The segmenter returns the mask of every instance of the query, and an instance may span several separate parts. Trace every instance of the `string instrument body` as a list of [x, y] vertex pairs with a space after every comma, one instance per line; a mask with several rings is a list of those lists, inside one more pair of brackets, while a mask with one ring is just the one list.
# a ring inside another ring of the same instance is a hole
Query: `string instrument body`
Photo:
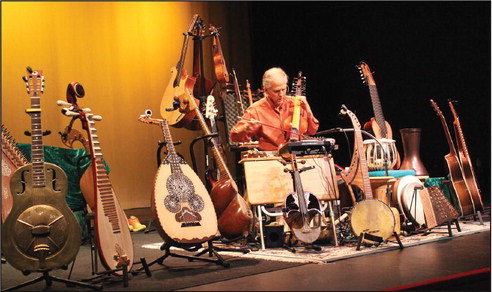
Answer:
[[[211, 138], [212, 146], [212, 152], [215, 160], [218, 166], [218, 171], [220, 175], [217, 181], [212, 188], [210, 195], [216, 212], [218, 223], [218, 228], [222, 236], [228, 239], [235, 239], [241, 237], [246, 237], [249, 233], [253, 218], [252, 212], [249, 206], [242, 196], [238, 193], [238, 188], [230, 173], [218, 142], [216, 138]], [[201, 127], [206, 135], [212, 134], [202, 114], [198, 108], [196, 101], [192, 106], [196, 113]], [[208, 114], [211, 118], [216, 114], [212, 107], [208, 107]], [[196, 100], [187, 91], [187, 100]]]
[[25, 111], [31, 116], [32, 140], [32, 162], [21, 167], [14, 172], [10, 181], [10, 187], [13, 199], [13, 206], [2, 227], [2, 248], [3, 254], [9, 263], [15, 268], [22, 271], [33, 271], [40, 272], [60, 268], [74, 260], [78, 252], [81, 242], [81, 230], [76, 218], [68, 206], [65, 197], [68, 189], [67, 182], [67, 176], [61, 168], [53, 164], [45, 162], [42, 138], [40, 95], [44, 89], [44, 78], [39, 70], [34, 71], [28, 66], [29, 76], [23, 78], [27, 85], [27, 90], [31, 97], [31, 107]]
[[23, 166], [29, 163], [25, 157], [16, 145], [15, 141], [10, 134], [3, 124], [2, 125], [2, 174], [2, 204], [1, 208], [2, 212], [2, 222], [4, 222], [11, 209], [12, 209], [13, 201], [10, 188], [10, 182], [12, 175], [18, 168]]
[[454, 121], [453, 123], [454, 127], [458, 153], [462, 168], [463, 176], [470, 194], [476, 211], [483, 211], [484, 209], [481, 193], [475, 174], [471, 159], [468, 150], [464, 136], [459, 119], [458, 115], [453, 105], [454, 104], [450, 100], [449, 105], [454, 117]]
[[445, 155], [446, 164], [448, 169], [452, 187], [457, 196], [459, 204], [458, 208], [461, 216], [463, 216], [475, 213], [475, 208], [470, 192], [467, 187], [466, 182], [463, 176], [463, 171], [460, 162], [456, 153], [455, 147], [445, 119], [437, 104], [431, 98], [430, 102], [436, 113], [439, 118], [440, 118], [443, 128], [450, 151], [449, 153]]
[[[354, 204], [350, 217], [350, 221], [352, 230], [355, 235], [359, 237], [362, 233], [372, 236], [380, 240], [374, 240], [363, 237], [363, 242], [373, 243], [377, 241], [381, 242], [388, 239], [398, 227], [399, 223], [399, 217], [398, 212], [395, 208], [391, 208], [382, 201], [373, 197], [365, 151], [363, 149], [363, 142], [360, 124], [354, 113], [347, 109], [345, 105], [342, 105], [341, 114], [349, 116], [352, 122], [354, 130], [354, 150], [349, 171], [342, 171], [341, 176], [349, 188]], [[353, 185], [358, 187], [363, 191], [365, 199], [355, 203], [353, 190], [349, 187]]]
[[87, 133], [91, 163], [80, 179], [81, 185], [81, 189], [89, 206], [93, 210], [95, 217], [95, 223], [94, 228], [96, 237], [99, 256], [104, 267], [109, 270], [117, 270], [115, 274], [121, 275], [126, 272], [118, 269], [126, 264], [128, 272], [132, 268], [134, 255], [133, 244], [126, 215], [119, 203], [103, 161], [104, 159], [95, 124], [96, 121], [100, 121], [103, 117], [92, 114], [89, 109], [83, 109], [77, 103], [77, 97], [82, 98], [85, 93], [81, 84], [76, 82], [71, 82], [67, 87], [67, 100], [71, 107], [67, 109], [62, 110], [66, 115], [78, 117], [82, 123], [82, 127]]
[[139, 121], [148, 124], [160, 125], [166, 142], [167, 154], [159, 167], [155, 178], [154, 187], [151, 200], [151, 208], [156, 224], [156, 228], [163, 239], [167, 242], [174, 246], [185, 247], [194, 245], [205, 242], [214, 238], [218, 234], [217, 225], [217, 219], [211, 199], [205, 187], [197, 175], [185, 161], [176, 153], [168, 125], [166, 120], [152, 119], [149, 113], [139, 117]]

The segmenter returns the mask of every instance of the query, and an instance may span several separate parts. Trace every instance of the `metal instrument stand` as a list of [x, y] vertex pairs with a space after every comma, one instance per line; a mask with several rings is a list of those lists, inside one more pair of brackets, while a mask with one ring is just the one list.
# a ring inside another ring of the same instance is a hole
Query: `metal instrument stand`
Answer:
[[[67, 287], [73, 287], [78, 286], [88, 288], [99, 291], [102, 290], [102, 285], [94, 285], [62, 278], [50, 275], [49, 273], [51, 270], [41, 272], [43, 275], [37, 278], [33, 279], [12, 287], [6, 289], [1, 291], [10, 291], [31, 285], [32, 284], [45, 280], [47, 289], [52, 286], [52, 282], [58, 282], [65, 283]], [[24, 276], [30, 274], [29, 272], [23, 272]]]

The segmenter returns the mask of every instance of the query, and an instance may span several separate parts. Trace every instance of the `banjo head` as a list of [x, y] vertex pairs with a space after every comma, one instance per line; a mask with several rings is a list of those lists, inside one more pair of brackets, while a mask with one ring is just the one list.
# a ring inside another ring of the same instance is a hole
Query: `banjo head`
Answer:
[[395, 217], [390, 207], [383, 202], [377, 199], [366, 199], [357, 203], [352, 210], [350, 219], [352, 231], [356, 236], [360, 236], [362, 233], [366, 233], [375, 236], [381, 237], [383, 241], [392, 236], [395, 226]]

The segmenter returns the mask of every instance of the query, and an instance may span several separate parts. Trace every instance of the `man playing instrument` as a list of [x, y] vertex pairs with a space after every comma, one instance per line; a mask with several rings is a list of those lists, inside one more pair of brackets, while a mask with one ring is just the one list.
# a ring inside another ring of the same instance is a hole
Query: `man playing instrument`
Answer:
[[[279, 145], [289, 140], [290, 128], [286, 129], [288, 124], [292, 121], [293, 103], [293, 97], [286, 95], [287, 89], [288, 77], [284, 70], [278, 67], [274, 67], [266, 71], [263, 76], [262, 85], [264, 91], [265, 97], [254, 103], [246, 110], [240, 121], [231, 129], [230, 134], [231, 141], [238, 142], [249, 142], [252, 140], [258, 140], [259, 144], [259, 149], [269, 151], [278, 149]], [[300, 119], [307, 124], [306, 135], [311, 135], [315, 134], [319, 126], [319, 121], [315, 118], [307, 101], [305, 96], [300, 96], [301, 108]]]

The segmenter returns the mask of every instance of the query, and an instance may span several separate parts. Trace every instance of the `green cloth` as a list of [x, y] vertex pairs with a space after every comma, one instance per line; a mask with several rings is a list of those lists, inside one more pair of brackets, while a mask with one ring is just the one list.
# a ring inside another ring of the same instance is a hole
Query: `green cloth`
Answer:
[[[78, 221], [82, 230], [82, 239], [84, 243], [87, 238], [87, 231], [85, 227], [86, 223], [85, 216], [87, 214], [86, 203], [85, 199], [80, 188], [80, 178], [89, 166], [91, 161], [85, 149], [77, 149], [63, 148], [51, 146], [43, 146], [44, 152], [44, 158], [45, 162], [54, 164], [62, 168], [67, 176], [68, 182], [68, 190], [66, 196], [67, 203], [70, 209], [72, 210]], [[17, 145], [28, 161], [31, 161], [31, 144], [21, 143], [17, 143]], [[105, 161], [103, 161], [106, 170], [109, 174], [109, 168]]]
[[435, 186], [439, 187], [443, 193], [444, 195], [448, 200], [457, 210], [461, 215], [462, 212], [461, 207], [457, 198], [457, 196], [453, 189], [454, 188], [450, 188], [450, 184], [451, 182], [448, 178], [442, 177], [437, 177], [435, 178], [428, 178], [424, 180], [424, 184], [426, 187]]

